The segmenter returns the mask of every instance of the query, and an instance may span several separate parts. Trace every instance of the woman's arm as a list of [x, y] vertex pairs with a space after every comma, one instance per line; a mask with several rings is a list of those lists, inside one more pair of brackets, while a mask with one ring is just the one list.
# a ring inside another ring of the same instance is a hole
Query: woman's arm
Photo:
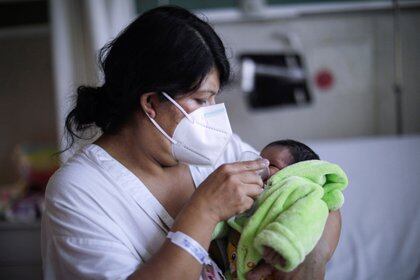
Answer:
[[[170, 242], [170, 240], [166, 239], [159, 251], [148, 261], [141, 266], [129, 279], [198, 279], [201, 271], [202, 267], [190, 254], [176, 245]], [[177, 217], [171, 230], [174, 232], [180, 231], [188, 235], [197, 241], [207, 250], [211, 239], [212, 232], [217, 222], [212, 218], [199, 209], [195, 209], [193, 207], [185, 207]]]
[[318, 250], [321, 255], [327, 262], [330, 260], [334, 253], [338, 244], [341, 232], [341, 214], [339, 210], [330, 212], [324, 229], [323, 234], [315, 249]]
[[[255, 171], [264, 168], [269, 165], [267, 160], [257, 160], [255, 161], [241, 162], [222, 165], [205, 180], [195, 192], [190, 200], [179, 213], [171, 230], [172, 232], [180, 231], [188, 235], [197, 241], [203, 247], [208, 251], [212, 233], [217, 223], [239, 213], [243, 212], [251, 207], [255, 199], [262, 191], [263, 182]], [[167, 238], [157, 253], [152, 258], [142, 265], [128, 279], [198, 279], [202, 266], [190, 255], [185, 251], [172, 243]]]

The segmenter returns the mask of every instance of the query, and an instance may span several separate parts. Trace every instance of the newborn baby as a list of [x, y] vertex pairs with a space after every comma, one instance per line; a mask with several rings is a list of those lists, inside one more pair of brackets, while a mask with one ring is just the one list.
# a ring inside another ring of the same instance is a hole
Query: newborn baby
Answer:
[[[261, 152], [261, 156], [269, 160], [271, 165], [269, 167], [271, 176], [287, 166], [299, 162], [309, 160], [319, 160], [319, 156], [310, 148], [304, 144], [293, 140], [281, 140], [268, 144]], [[229, 268], [231, 279], [237, 279], [236, 268], [236, 250], [240, 237], [240, 233], [231, 228], [228, 237], [227, 253], [229, 265]], [[264, 253], [264, 258], [270, 263], [282, 261], [281, 257], [272, 250], [267, 247]], [[256, 279], [275, 279], [270, 275], [266, 276], [272, 272], [267, 265], [267, 271], [261, 270], [257, 273], [253, 273], [252, 277]]]
[[285, 167], [292, 164], [303, 161], [312, 160], [320, 160], [319, 156], [308, 146], [300, 142], [293, 140], [278, 140], [280, 141], [273, 142], [266, 146], [261, 152], [261, 156], [269, 160], [270, 162], [270, 176], [271, 176]]

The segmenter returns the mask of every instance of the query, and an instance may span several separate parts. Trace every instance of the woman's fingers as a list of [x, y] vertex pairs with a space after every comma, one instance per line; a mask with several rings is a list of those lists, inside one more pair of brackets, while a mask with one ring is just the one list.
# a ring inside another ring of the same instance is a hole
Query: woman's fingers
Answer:
[[263, 181], [261, 177], [254, 171], [248, 171], [237, 175], [242, 183], [247, 184], [254, 184], [258, 185], [262, 187], [263, 185]]
[[243, 212], [252, 207], [254, 200], [263, 191], [262, 187], [263, 183], [256, 171], [266, 167], [270, 163], [266, 160], [256, 160], [254, 161], [241, 162], [226, 164], [222, 165], [216, 170], [205, 180], [194, 194], [194, 198], [197, 204], [210, 214], [220, 220], [224, 220], [237, 214]]
[[255, 199], [263, 192], [263, 188], [259, 185], [253, 184], [244, 184], [240, 186], [241, 190], [243, 190], [243, 191], [245, 195], [254, 199]]

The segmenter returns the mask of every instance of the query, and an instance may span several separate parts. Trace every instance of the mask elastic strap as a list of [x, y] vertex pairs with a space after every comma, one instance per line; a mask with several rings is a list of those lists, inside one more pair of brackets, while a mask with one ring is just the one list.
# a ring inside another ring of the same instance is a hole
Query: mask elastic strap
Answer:
[[162, 94], [182, 112], [189, 121], [194, 122], [193, 120], [185, 110], [172, 98], [166, 93], [162, 91]]
[[154, 125], [168, 140], [174, 144], [177, 144], [178, 142], [168, 135], [154, 119], [149, 116], [150, 115], [146, 113], [147, 116]]

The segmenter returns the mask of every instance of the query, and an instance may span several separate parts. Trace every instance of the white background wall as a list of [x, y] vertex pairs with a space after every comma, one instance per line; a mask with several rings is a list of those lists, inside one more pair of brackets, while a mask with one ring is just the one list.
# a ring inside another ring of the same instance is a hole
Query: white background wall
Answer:
[[49, 30], [45, 25], [40, 27], [20, 28], [0, 30], [0, 149], [0, 184], [10, 183], [16, 180], [17, 175], [11, 161], [13, 149], [18, 143], [56, 143], [56, 122], [51, 63], [51, 54]]
[[100, 48], [126, 25], [134, 15], [134, 1], [128, 0], [109, 0], [105, 1], [87, 0], [49, 0], [50, 22], [42, 25], [28, 25], [5, 27], [0, 27], [0, 182], [0, 186], [11, 183], [17, 180], [17, 175], [11, 160], [14, 146], [19, 143], [60, 143], [62, 139], [65, 117], [73, 103], [76, 90], [79, 85], [89, 83], [94, 85], [98, 78], [96, 58], [97, 54], [95, 50]]
[[[221, 100], [226, 102], [234, 130], [256, 148], [261, 148], [270, 141], [281, 138], [294, 138], [304, 140], [354, 137], [368, 135], [383, 135], [395, 133], [394, 97], [392, 92], [393, 74], [392, 53], [393, 49], [391, 12], [364, 12], [324, 14], [266, 21], [230, 22], [212, 22], [228, 48], [228, 52], [232, 58], [236, 78], [221, 96]], [[60, 90], [59, 99], [53, 96], [51, 57], [51, 29], [44, 27], [33, 32], [15, 34], [0, 32], [0, 129], [6, 137], [0, 137], [0, 184], [14, 181], [10, 158], [11, 150], [16, 143], [24, 141], [55, 141], [57, 127], [62, 127], [63, 123], [53, 126], [58, 114], [64, 116], [66, 104], [77, 85], [70, 81], [71, 77], [61, 70], [61, 78], [67, 81]], [[311, 85], [314, 72], [321, 67], [328, 67], [335, 71], [337, 82], [332, 90], [323, 92], [313, 87], [314, 102], [306, 107], [276, 108], [264, 111], [250, 111], [239, 89], [239, 67], [234, 58], [244, 51], [280, 51], [283, 45], [272, 35], [277, 32], [288, 32], [294, 34], [300, 39], [307, 64]], [[420, 36], [417, 29], [420, 24], [420, 9], [403, 10], [401, 26], [403, 46], [404, 85], [405, 93], [403, 103], [405, 133], [420, 133], [420, 54]], [[67, 66], [57, 61], [57, 68]], [[80, 67], [75, 67], [75, 72], [81, 75]], [[55, 109], [54, 99], [60, 107]], [[93, 67], [90, 62], [87, 67]]]
[[[294, 18], [265, 21], [227, 23], [223, 22], [213, 22], [215, 28], [226, 44], [232, 56], [237, 57], [241, 52], [260, 51], [280, 51], [283, 44], [272, 35], [279, 32], [288, 32], [294, 34], [300, 39], [306, 61], [314, 99], [313, 103], [305, 107], [276, 108], [262, 111], [253, 111], [248, 108], [245, 99], [241, 94], [238, 80], [240, 76], [238, 62], [233, 63], [236, 78], [231, 87], [226, 88], [221, 98], [227, 105], [233, 128], [240, 136], [259, 149], [270, 141], [281, 138], [318, 139], [352, 137], [364, 135], [380, 135], [395, 133], [395, 123], [394, 96], [392, 91], [393, 79], [393, 45], [391, 12], [363, 12], [310, 15]], [[403, 107], [405, 133], [420, 133], [420, 81], [419, 77], [420, 69], [420, 34], [417, 29], [420, 24], [420, 10], [403, 10], [401, 23], [403, 54], [404, 88]], [[336, 83], [330, 91], [317, 90], [313, 85], [313, 76], [316, 71], [325, 67], [331, 69], [336, 78]]]

